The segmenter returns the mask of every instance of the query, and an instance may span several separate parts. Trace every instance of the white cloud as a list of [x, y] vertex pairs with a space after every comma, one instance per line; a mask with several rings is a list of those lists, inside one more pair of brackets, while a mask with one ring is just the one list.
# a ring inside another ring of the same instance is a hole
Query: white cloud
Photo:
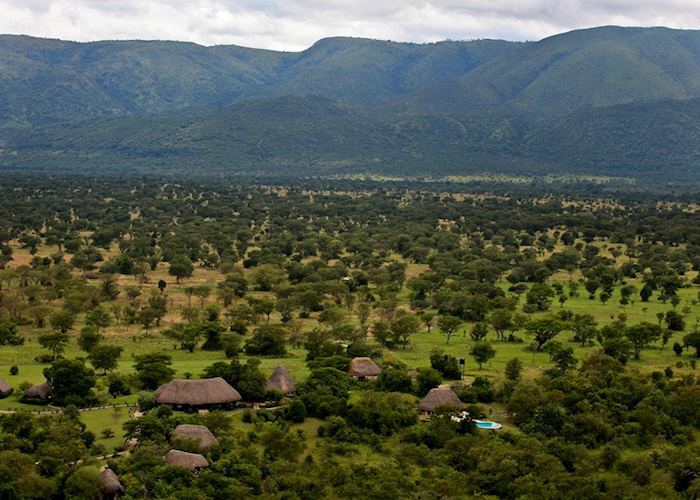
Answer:
[[571, 29], [609, 24], [687, 28], [700, 27], [700, 11], [695, 0], [346, 0], [0, 0], [0, 32], [85, 41], [108, 39], [160, 39], [187, 40], [207, 45], [234, 44], [273, 49], [302, 50], [320, 38], [339, 35], [422, 42], [445, 39], [502, 38], [513, 40], [533, 40]]

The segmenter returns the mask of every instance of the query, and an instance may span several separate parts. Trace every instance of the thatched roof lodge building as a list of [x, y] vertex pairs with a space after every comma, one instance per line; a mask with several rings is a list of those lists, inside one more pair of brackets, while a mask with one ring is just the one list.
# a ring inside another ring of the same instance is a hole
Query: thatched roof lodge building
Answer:
[[185, 424], [180, 424], [173, 430], [172, 437], [173, 441], [180, 439], [197, 441], [200, 449], [205, 451], [218, 444], [218, 440], [216, 438], [207, 427], [203, 425]]
[[101, 471], [101, 476], [103, 483], [102, 494], [103, 492], [103, 498], [108, 499], [113, 499], [124, 494], [125, 490], [123, 486], [120, 482], [116, 474], [110, 468], [106, 468]]
[[271, 376], [267, 379], [266, 388], [269, 391], [277, 391], [284, 395], [288, 395], [296, 393], [297, 390], [292, 377], [288, 370], [283, 365], [278, 365]]
[[375, 380], [381, 372], [381, 368], [369, 357], [357, 357], [352, 359], [349, 365], [348, 372], [352, 377], [361, 380]]
[[166, 384], [161, 385], [155, 392], [157, 404], [167, 404], [179, 408], [199, 408], [222, 407], [230, 407], [242, 399], [240, 393], [220, 377], [196, 380], [176, 379]]
[[458, 407], [462, 407], [463, 404], [453, 389], [448, 386], [439, 386], [439, 387], [431, 389], [425, 397], [420, 401], [419, 406], [421, 413], [426, 414], [433, 413], [437, 408], [447, 406]]
[[45, 404], [50, 402], [53, 392], [51, 387], [48, 382], [44, 382], [44, 383], [34, 386], [28, 389], [25, 393], [21, 400], [22, 402], [26, 403]]
[[209, 466], [209, 465], [205, 457], [199, 454], [186, 452], [178, 450], [170, 450], [166, 455], [166, 462], [171, 465], [185, 468], [193, 472], [198, 471]]
[[0, 399], [8, 397], [14, 391], [13, 387], [2, 378], [0, 378]]

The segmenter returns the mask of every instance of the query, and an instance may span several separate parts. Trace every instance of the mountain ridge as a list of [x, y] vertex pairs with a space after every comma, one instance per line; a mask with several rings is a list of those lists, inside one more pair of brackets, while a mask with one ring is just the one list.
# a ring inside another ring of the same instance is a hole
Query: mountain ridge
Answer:
[[282, 52], [227, 45], [206, 47], [189, 42], [147, 41], [70, 42], [11, 35], [0, 38], [0, 168], [123, 168], [134, 165], [144, 169], [190, 169], [294, 175], [334, 172], [423, 172], [455, 175], [489, 169], [517, 173], [589, 173], [689, 179], [700, 169], [698, 104], [700, 100], [700, 31], [606, 26], [556, 35], [536, 42], [511, 42], [495, 40], [451, 41], [422, 44], [342, 37], [323, 38], [301, 52]]

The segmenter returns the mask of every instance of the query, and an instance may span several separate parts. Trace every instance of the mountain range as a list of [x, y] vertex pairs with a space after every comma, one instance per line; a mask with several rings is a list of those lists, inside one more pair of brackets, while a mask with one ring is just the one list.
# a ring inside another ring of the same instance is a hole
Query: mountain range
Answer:
[[176, 171], [295, 176], [367, 173], [432, 176], [496, 173], [620, 176], [651, 182], [694, 182], [700, 169], [700, 31], [647, 28], [603, 27], [569, 32], [532, 43], [483, 40], [415, 44], [351, 38], [322, 39], [303, 52], [279, 52], [231, 46], [206, 47], [182, 42], [118, 41], [80, 43], [15, 36], [0, 36], [0, 168], [16, 170], [101, 170]]

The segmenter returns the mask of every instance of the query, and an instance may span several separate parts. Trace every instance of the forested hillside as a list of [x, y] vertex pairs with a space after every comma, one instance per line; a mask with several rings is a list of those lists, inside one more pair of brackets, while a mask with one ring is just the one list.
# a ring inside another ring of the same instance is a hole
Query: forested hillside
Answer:
[[0, 36], [0, 167], [7, 169], [134, 171], [301, 176], [367, 173], [432, 177], [489, 173], [622, 176], [645, 182], [694, 183], [700, 168], [698, 106], [700, 87], [700, 31], [605, 27], [566, 33], [537, 42], [517, 43], [489, 40], [412, 44], [349, 38], [325, 38], [303, 52], [287, 53], [228, 46], [208, 47], [176, 42], [101, 42], [85, 44], [11, 36]]

